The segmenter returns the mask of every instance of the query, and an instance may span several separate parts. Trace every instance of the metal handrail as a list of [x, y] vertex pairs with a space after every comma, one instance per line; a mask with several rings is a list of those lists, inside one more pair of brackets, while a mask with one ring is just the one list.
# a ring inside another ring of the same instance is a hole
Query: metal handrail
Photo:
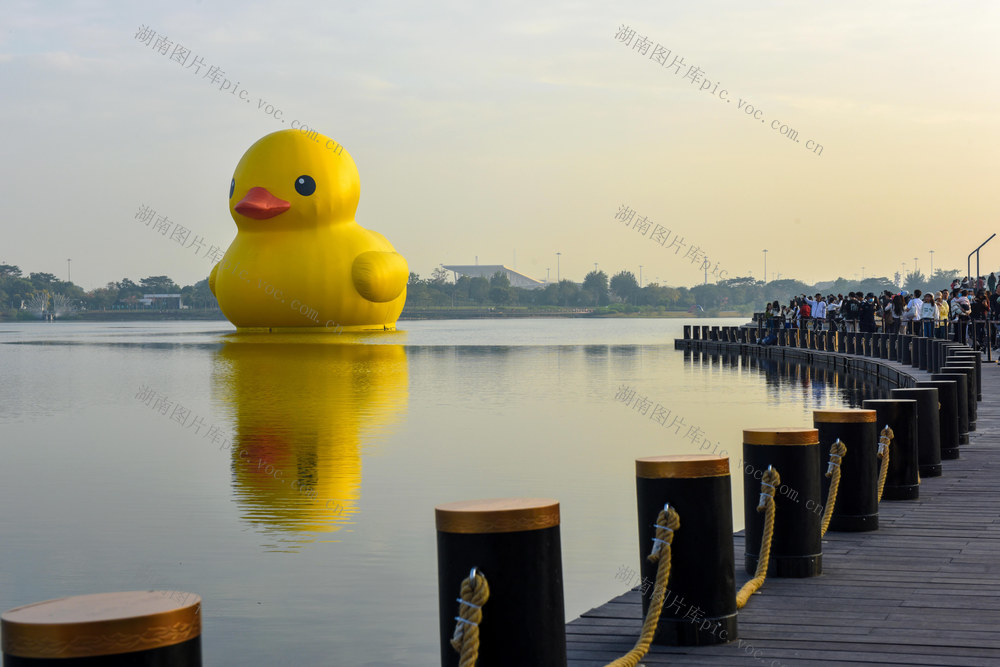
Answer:
[[997, 235], [994, 233], [967, 256], [967, 277], [970, 281], [972, 280], [971, 269], [971, 258], [974, 253], [977, 258], [977, 267], [976, 278], [978, 281], [980, 268], [979, 261], [979, 250]]

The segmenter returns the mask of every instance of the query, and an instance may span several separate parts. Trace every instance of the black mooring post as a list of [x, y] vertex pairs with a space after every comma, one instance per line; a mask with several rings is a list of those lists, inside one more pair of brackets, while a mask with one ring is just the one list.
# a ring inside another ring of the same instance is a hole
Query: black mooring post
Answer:
[[[655, 522], [660, 511], [668, 504], [679, 514], [680, 523], [671, 546], [671, 569], [667, 595], [653, 641], [654, 644], [691, 646], [723, 643], [737, 639], [732, 518], [732, 501], [728, 457], [704, 455], [677, 455], [641, 458], [636, 460], [636, 475], [641, 573], [645, 581], [655, 581], [658, 563], [647, 561], [655, 535]], [[695, 607], [702, 611], [700, 623], [692, 623], [688, 613]], [[652, 586], [642, 598], [643, 616], [648, 611]]]

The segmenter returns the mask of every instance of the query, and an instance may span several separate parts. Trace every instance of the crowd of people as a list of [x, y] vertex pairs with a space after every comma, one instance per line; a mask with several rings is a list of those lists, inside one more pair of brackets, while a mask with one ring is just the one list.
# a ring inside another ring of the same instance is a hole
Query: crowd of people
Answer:
[[930, 292], [900, 290], [897, 294], [887, 290], [877, 296], [872, 293], [851, 292], [846, 295], [800, 295], [783, 306], [777, 301], [768, 304], [764, 313], [765, 325], [772, 331], [779, 328], [897, 333], [952, 339], [982, 349], [988, 344], [994, 349], [998, 348], [997, 331], [1000, 327], [990, 325], [1000, 320], [1000, 290], [995, 273], [986, 278], [955, 280], [948, 289]]

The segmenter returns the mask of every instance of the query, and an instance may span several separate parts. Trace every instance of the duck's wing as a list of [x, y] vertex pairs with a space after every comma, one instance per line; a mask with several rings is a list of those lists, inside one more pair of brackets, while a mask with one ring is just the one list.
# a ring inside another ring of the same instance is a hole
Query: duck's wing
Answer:
[[392, 301], [401, 294], [406, 285], [409, 275], [407, 261], [397, 252], [369, 251], [356, 256], [352, 266], [352, 281], [356, 290], [367, 300], [380, 303]]

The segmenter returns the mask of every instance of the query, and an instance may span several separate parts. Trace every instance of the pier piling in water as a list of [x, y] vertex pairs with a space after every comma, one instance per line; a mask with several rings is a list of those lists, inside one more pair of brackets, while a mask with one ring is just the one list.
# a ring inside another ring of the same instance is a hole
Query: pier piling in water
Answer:
[[968, 386], [967, 375], [959, 373], [948, 373], [938, 372], [931, 374], [931, 380], [950, 380], [956, 382], [956, 393], [958, 408], [959, 434], [959, 445], [969, 444], [969, 427]]
[[941, 460], [951, 460], [959, 458], [959, 428], [958, 405], [956, 382], [949, 380], [930, 380], [916, 382], [916, 388], [936, 388], [938, 393]]
[[890, 447], [889, 463], [882, 500], [911, 500], [919, 497], [917, 426], [917, 401], [910, 399], [870, 399], [863, 402], [864, 409], [876, 410], [876, 427], [880, 429], [887, 425], [893, 430], [893, 438]]
[[817, 410], [813, 412], [813, 425], [818, 430], [821, 459], [821, 496], [825, 502], [831, 482], [825, 475], [828, 465], [825, 454], [836, 440], [840, 439], [848, 449], [840, 464], [841, 474], [839, 488], [829, 528], [833, 531], [869, 531], [878, 529], [878, 506], [877, 489], [878, 473], [876, 412], [871, 410], [843, 409], [839, 410]]
[[457, 600], [464, 580], [468, 579], [473, 568], [487, 579], [490, 597], [482, 606], [482, 621], [478, 627], [479, 653], [477, 667], [494, 667], [531, 664], [565, 666], [567, 662], [561, 553], [559, 504], [556, 500], [536, 498], [510, 498], [447, 503], [436, 507], [440, 641], [442, 667], [457, 667], [460, 657], [451, 644], [461, 603]]
[[157, 667], [163, 665], [182, 667], [197, 667], [201, 666], [201, 597], [191, 593], [147, 590], [83, 595], [56, 599], [11, 609], [2, 614], [2, 642], [5, 667]]
[[745, 570], [753, 576], [758, 565], [765, 516], [757, 510], [763, 474], [771, 466], [780, 473], [781, 483], [774, 493], [775, 509], [775, 523], [770, 551], [768, 575], [780, 577], [812, 577], [822, 573], [821, 523], [824, 500], [820, 498], [820, 450], [817, 430], [804, 428], [763, 428], [743, 430], [743, 464], [745, 551]]
[[[666, 598], [652, 644], [692, 646], [726, 643], [737, 639], [737, 617], [735, 591], [731, 488], [728, 457], [708, 455], [649, 456], [636, 460], [636, 485], [641, 573], [645, 581], [655, 581], [657, 564], [647, 560], [655, 533], [655, 522], [660, 511], [668, 504], [678, 513], [681, 522], [671, 545], [672, 563]], [[652, 588], [642, 598], [643, 616], [648, 612]], [[693, 607], [702, 612], [696, 622], [688, 614]]]
[[969, 432], [977, 431], [978, 402], [976, 398], [976, 370], [974, 365], [970, 364], [962, 363], [958, 361], [950, 361], [940, 368], [940, 372], [946, 374], [959, 373], [966, 376], [968, 417], [968, 428]]
[[891, 397], [901, 399], [912, 399], [917, 401], [917, 436], [919, 473], [921, 477], [934, 477], [942, 475], [941, 459], [940, 420], [938, 388], [899, 388], [891, 390]]

